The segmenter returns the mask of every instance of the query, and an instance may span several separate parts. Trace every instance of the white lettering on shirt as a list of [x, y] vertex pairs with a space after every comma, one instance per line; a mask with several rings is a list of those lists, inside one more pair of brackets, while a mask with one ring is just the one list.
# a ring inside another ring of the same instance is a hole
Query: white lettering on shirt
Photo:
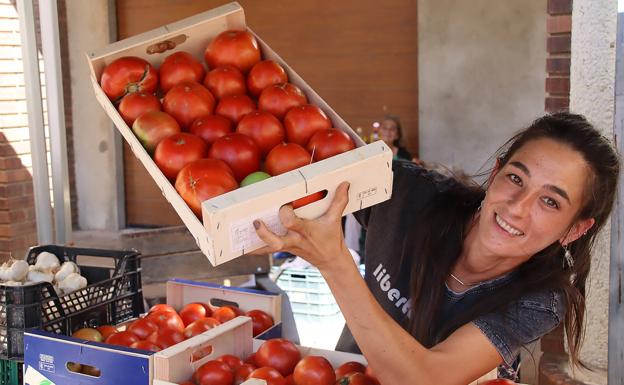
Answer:
[[407, 297], [402, 296], [399, 290], [395, 288], [392, 288], [391, 278], [390, 274], [386, 273], [386, 270], [381, 263], [380, 263], [374, 271], [373, 275], [379, 283], [380, 288], [383, 292], [387, 292], [387, 297], [390, 302], [393, 303], [396, 308], [401, 308], [402, 313], [407, 315], [411, 308], [410, 302]]

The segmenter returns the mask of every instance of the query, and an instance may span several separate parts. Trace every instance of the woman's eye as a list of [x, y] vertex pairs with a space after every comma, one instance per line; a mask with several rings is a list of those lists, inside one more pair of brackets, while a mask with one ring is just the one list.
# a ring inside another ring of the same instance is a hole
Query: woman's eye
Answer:
[[522, 179], [518, 176], [515, 174], [509, 174], [508, 176], [509, 178], [513, 183], [518, 185], [522, 185]]
[[543, 200], [546, 205], [552, 208], [559, 208], [559, 206], [556, 200], [553, 199], [548, 197], [544, 197]]

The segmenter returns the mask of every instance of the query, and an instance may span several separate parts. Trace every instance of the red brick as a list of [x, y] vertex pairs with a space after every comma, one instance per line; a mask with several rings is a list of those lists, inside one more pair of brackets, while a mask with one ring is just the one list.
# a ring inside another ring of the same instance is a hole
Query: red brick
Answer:
[[569, 53], [571, 49], [571, 34], [566, 34], [564, 35], [556, 36], [552, 36], [547, 38], [547, 52], [552, 54], [553, 53]]
[[30, 232], [36, 231], [36, 224], [33, 220], [28, 222], [14, 223], [0, 225], [0, 237], [14, 237], [25, 234], [25, 233]]
[[32, 207], [34, 199], [34, 196], [19, 196], [21, 197], [4, 198], [0, 198], [0, 209], [8, 210], [21, 209], [25, 207]]
[[0, 169], [5, 169], [3, 170], [19, 168], [23, 166], [21, 161], [19, 157], [13, 156], [15, 157], [10, 157], [0, 158]]
[[561, 75], [570, 74], [570, 70], [571, 58], [548, 58], [546, 64], [546, 69], [547, 73]]
[[545, 104], [545, 111], [551, 113], [563, 111], [567, 111], [569, 108], [569, 97], [546, 97]]
[[15, 182], [32, 180], [32, 177], [29, 171], [25, 167], [20, 169], [4, 170], [0, 170], [0, 183], [11, 183]]
[[33, 195], [33, 189], [31, 180], [30, 181], [22, 182], [7, 184], [0, 184], [0, 197], [11, 197], [27, 195]]
[[0, 213], [0, 223], [10, 223], [11, 221], [10, 216], [11, 212], [7, 210], [1, 210]]
[[547, 8], [548, 14], [552, 15], [565, 14], [572, 14], [572, 8], [573, 0], [548, 0]]
[[547, 33], [552, 34], [567, 33], [571, 33], [571, 23], [572, 15], [559, 15], [557, 16], [548, 16], [547, 21]]
[[558, 95], [569, 96], [570, 84], [570, 79], [565, 77], [561, 78], [547, 78], [545, 84], [545, 88], [546, 92], [552, 95]]

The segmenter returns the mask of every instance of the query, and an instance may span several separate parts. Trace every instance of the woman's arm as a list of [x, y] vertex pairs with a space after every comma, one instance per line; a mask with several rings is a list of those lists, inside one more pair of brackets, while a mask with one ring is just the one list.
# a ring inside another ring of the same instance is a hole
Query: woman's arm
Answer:
[[269, 245], [258, 252], [285, 250], [302, 257], [317, 267], [323, 275], [332, 291], [354, 337], [369, 363], [383, 385], [390, 385], [406, 383], [419, 385], [442, 384], [464, 385], [486, 373], [502, 362], [502, 358], [490, 341], [478, 328], [471, 324], [463, 326], [441, 343], [430, 349], [425, 348], [386, 313], [373, 296], [360, 275], [344, 242], [340, 220], [348, 199], [348, 184], [343, 183], [337, 189], [335, 198], [326, 213], [316, 220], [304, 220], [296, 216], [292, 208], [285, 206], [280, 211], [280, 220], [288, 231], [284, 236], [276, 236], [261, 222], [253, 222], [259, 236]]

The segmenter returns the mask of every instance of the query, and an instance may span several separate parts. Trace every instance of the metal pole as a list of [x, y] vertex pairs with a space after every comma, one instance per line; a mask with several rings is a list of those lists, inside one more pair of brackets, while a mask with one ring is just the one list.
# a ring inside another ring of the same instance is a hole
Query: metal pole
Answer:
[[20, 25], [20, 32], [22, 43], [22, 55], [24, 70], [25, 88], [28, 116], [33, 175], [33, 182], [38, 240], [39, 244], [53, 243], [53, 227], [51, 215], [51, 209], [44, 127], [39, 66], [34, 21], [33, 5], [32, 0], [17, 0], [17, 7]]
[[54, 200], [54, 210], [55, 236], [57, 244], [64, 244], [71, 240], [72, 229], [71, 216], [71, 207], [67, 158], [67, 153], [63, 90], [58, 19], [57, 0], [52, 0], [39, 1], [39, 7], [42, 47], [44, 62], [48, 111], [48, 122], [50, 137], [52, 172], [52, 184]]

